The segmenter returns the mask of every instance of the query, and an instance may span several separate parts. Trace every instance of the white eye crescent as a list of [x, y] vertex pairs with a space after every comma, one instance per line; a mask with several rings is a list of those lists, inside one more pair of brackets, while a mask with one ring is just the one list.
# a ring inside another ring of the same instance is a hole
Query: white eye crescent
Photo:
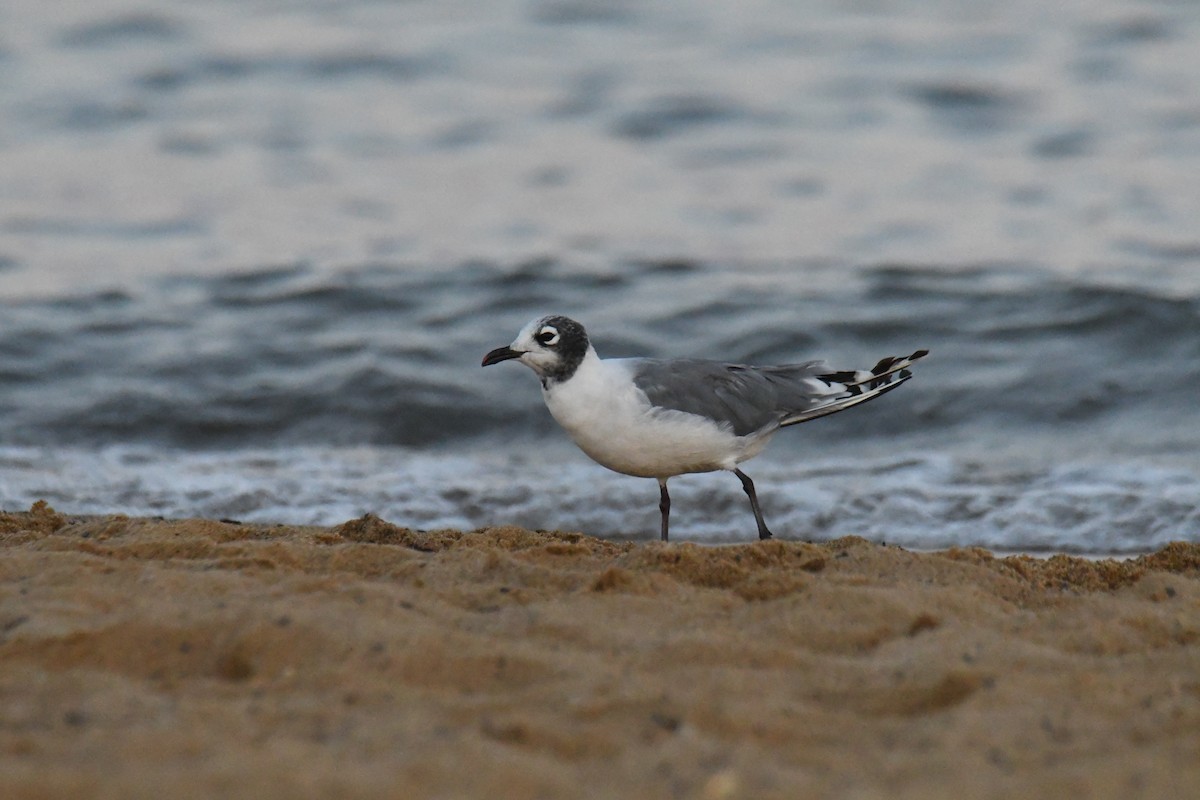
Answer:
[[544, 326], [538, 333], [535, 338], [538, 343], [544, 346], [553, 346], [558, 343], [560, 337], [557, 329], [551, 326]]

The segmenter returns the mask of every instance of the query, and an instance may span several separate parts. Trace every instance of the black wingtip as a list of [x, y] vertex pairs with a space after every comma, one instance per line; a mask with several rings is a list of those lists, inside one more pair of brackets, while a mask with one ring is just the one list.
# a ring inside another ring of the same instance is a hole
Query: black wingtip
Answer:
[[920, 349], [911, 354], [907, 359], [911, 361], [919, 359], [924, 357], [928, 355], [930, 351], [927, 349]]

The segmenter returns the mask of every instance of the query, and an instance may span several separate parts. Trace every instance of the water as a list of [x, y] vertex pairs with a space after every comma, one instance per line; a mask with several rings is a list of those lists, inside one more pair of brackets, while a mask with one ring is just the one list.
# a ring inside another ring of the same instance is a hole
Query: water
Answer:
[[[823, 357], [842, 368], [926, 346], [933, 351], [910, 384], [869, 406], [783, 432], [747, 470], [755, 478], [768, 520], [780, 535], [823, 539], [852, 533], [915, 547], [978, 545], [1007, 550], [1136, 552], [1199, 535], [1200, 433], [1194, 409], [1200, 390], [1200, 83], [1200, 8], [1188, 3], [1009, 4], [989, 9], [943, 4], [727, 4], [316, 2], [42, 4], [17, 0], [0, 9], [0, 464], [0, 506], [17, 509], [43, 497], [67, 512], [192, 515], [328, 525], [368, 511], [422, 528], [503, 523], [649, 538], [658, 529], [655, 484], [606, 472], [571, 447], [543, 409], [533, 376], [515, 364], [479, 370], [479, 358], [540, 312], [566, 312], [586, 322], [602, 355], [708, 356], [762, 363]], [[673, 481], [675, 535], [705, 542], [752, 538], [754, 528], [739, 485], [726, 474]]]

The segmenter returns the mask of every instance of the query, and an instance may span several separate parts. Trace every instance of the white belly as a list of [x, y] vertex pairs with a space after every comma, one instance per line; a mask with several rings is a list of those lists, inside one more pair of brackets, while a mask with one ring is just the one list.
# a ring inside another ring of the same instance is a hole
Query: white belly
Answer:
[[633, 476], [663, 478], [685, 473], [734, 469], [738, 463], [760, 452], [769, 437], [739, 437], [704, 418], [682, 412], [652, 408], [644, 394], [636, 389], [623, 374], [598, 360], [580, 370], [568, 381], [552, 386], [544, 395], [547, 406], [557, 421], [588, 456], [609, 469]]

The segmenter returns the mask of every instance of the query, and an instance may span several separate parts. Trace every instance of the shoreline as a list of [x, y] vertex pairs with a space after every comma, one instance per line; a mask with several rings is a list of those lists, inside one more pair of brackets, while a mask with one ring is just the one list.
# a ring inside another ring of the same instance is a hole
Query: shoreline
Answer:
[[368, 515], [331, 528], [63, 515], [40, 503], [28, 512], [0, 513], [0, 789], [5, 797], [158, 795], [263, 797], [382, 796], [577, 796], [582, 785], [591, 796], [796, 797], [1188, 796], [1200, 787], [1200, 544], [1180, 543], [1124, 561], [997, 555], [974, 548], [921, 553], [851, 537], [818, 544], [774, 540], [721, 546], [618, 542], [567, 532], [536, 532], [513, 527], [417, 532]]
[[[36, 515], [40, 507], [48, 508], [50, 514], [62, 519], [62, 525], [78, 525], [109, 520], [140, 520], [168, 524], [207, 522], [267, 530], [348, 530], [369, 520], [372, 524], [409, 532], [413, 536], [437, 536], [449, 531], [464, 535], [500, 528], [521, 529], [533, 534], [587, 538], [619, 545], [662, 545], [655, 531], [640, 535], [627, 534], [610, 536], [589, 534], [572, 530], [527, 529], [518, 525], [505, 523], [478, 529], [454, 528], [410, 528], [387, 521], [371, 513], [333, 525], [307, 524], [267, 521], [244, 521], [239, 519], [179, 516], [151, 516], [89, 513], [81, 514], [59, 513], [43, 501], [36, 501], [30, 511], [19, 511], [0, 508], [0, 520], [13, 520]], [[1184, 541], [1171, 542], [1167, 547], [1135, 551], [1076, 551], [1049, 548], [1029, 549], [998, 549], [979, 546], [917, 547], [849, 535], [827, 540], [808, 540], [776, 536], [770, 541], [792, 544], [831, 547], [842, 542], [859, 542], [908, 553], [938, 555], [954, 552], [975, 551], [1002, 562], [1008, 559], [1078, 559], [1089, 562], [1118, 562], [1137, 561], [1171, 549], [1171, 545], [1193, 545]], [[690, 545], [707, 548], [726, 548], [752, 545], [760, 542], [752, 533], [740, 538], [722, 539], [689, 539], [686, 531], [680, 531], [669, 541], [669, 545]], [[387, 543], [388, 536], [382, 535], [379, 543]]]

